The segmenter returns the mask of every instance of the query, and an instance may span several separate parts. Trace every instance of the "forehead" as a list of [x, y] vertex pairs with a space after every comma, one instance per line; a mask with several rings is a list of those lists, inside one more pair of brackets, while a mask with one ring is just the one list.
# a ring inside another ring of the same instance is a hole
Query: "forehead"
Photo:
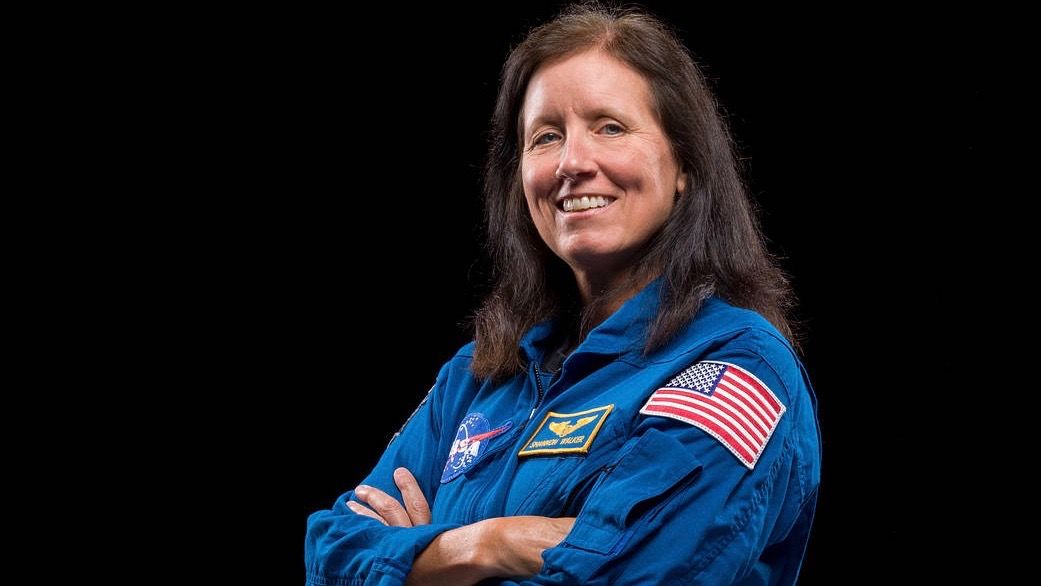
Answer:
[[544, 64], [533, 74], [526, 91], [522, 109], [525, 126], [539, 118], [559, 113], [566, 110], [585, 115], [594, 110], [603, 109], [619, 110], [633, 114], [653, 115], [650, 87], [646, 79], [637, 71], [617, 58], [598, 50], [590, 50]]

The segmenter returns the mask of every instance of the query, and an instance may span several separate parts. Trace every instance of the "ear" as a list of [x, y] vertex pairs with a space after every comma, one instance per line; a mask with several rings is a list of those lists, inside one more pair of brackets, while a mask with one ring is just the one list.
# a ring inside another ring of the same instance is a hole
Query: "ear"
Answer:
[[687, 175], [684, 171], [679, 171], [677, 175], [676, 184], [676, 193], [679, 194], [685, 192], [687, 185]]

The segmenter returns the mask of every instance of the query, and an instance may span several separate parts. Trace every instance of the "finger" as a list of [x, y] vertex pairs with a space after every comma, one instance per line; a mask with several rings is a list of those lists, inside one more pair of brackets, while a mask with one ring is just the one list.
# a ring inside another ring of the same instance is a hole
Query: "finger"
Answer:
[[360, 504], [353, 501], [347, 501], [346, 506], [352, 511], [357, 514], [369, 517], [377, 520], [385, 525], [388, 523], [379, 515], [370, 509]]
[[355, 495], [386, 521], [387, 525], [401, 527], [412, 527], [412, 522], [405, 508], [394, 498], [377, 488], [365, 485], [360, 485], [355, 490]]
[[413, 475], [407, 468], [401, 467], [394, 470], [394, 480], [402, 495], [402, 500], [408, 514], [414, 526], [430, 524], [431, 520], [431, 512], [426, 498]]

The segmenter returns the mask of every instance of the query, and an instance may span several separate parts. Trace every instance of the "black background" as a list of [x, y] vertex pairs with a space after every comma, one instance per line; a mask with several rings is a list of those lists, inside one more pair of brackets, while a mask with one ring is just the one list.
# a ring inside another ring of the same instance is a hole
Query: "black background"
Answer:
[[[184, 294], [207, 318], [195, 360], [217, 367], [217, 394], [195, 417], [215, 433], [206, 457], [213, 480], [197, 480], [185, 489], [237, 519], [214, 523], [204, 532], [250, 551], [238, 563], [275, 583], [300, 583], [305, 518], [359, 482], [432, 383], [440, 365], [470, 338], [464, 325], [485, 286], [480, 250], [480, 177], [486, 129], [502, 61], [528, 28], [557, 12], [555, 2], [462, 9], [449, 5], [404, 10], [371, 6], [342, 13], [276, 12], [225, 17], [221, 46], [200, 58], [204, 64], [184, 98], [200, 105], [210, 128], [195, 146], [200, 162], [219, 170], [220, 203], [200, 210], [221, 236], [208, 243], [196, 282]], [[838, 15], [717, 11], [648, 2], [650, 9], [676, 27], [710, 78], [732, 127], [771, 247], [790, 274], [801, 303], [805, 359], [818, 393], [824, 444], [824, 475], [817, 521], [801, 584], [844, 582], [854, 567], [859, 578], [883, 580], [915, 557], [915, 545], [936, 536], [923, 470], [931, 428], [917, 360], [934, 345], [919, 334], [941, 326], [929, 308], [945, 294], [945, 275], [960, 252], [955, 240], [925, 236], [963, 219], [949, 199], [980, 187], [988, 156], [989, 63], [972, 39], [986, 24], [961, 14], [915, 20], [904, 14]]]

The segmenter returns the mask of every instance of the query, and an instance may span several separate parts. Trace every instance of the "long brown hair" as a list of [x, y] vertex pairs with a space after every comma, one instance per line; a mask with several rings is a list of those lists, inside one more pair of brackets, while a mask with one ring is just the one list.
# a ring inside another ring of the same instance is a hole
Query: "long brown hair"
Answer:
[[494, 285], [475, 317], [476, 348], [471, 370], [479, 377], [500, 378], [517, 373], [526, 366], [517, 346], [523, 333], [538, 322], [551, 317], [564, 318], [577, 328], [583, 316], [572, 271], [542, 242], [529, 215], [519, 174], [521, 135], [519, 117], [529, 79], [542, 64], [595, 47], [637, 70], [649, 83], [661, 124], [676, 158], [688, 177], [686, 192], [679, 194], [668, 221], [646, 247], [635, 271], [653, 271], [655, 275], [633, 274], [633, 283], [661, 273], [662, 279], [660, 311], [647, 333], [645, 352], [662, 346], [691, 321], [709, 295], [718, 295], [735, 305], [759, 311], [787, 337], [792, 337], [787, 315], [793, 300], [787, 281], [767, 249], [750, 205], [736, 161], [732, 139], [703, 75], [679, 39], [661, 21], [643, 12], [587, 4], [571, 6], [555, 19], [536, 28], [510, 54], [504, 66], [492, 121], [484, 187], [487, 252], [492, 260]]

